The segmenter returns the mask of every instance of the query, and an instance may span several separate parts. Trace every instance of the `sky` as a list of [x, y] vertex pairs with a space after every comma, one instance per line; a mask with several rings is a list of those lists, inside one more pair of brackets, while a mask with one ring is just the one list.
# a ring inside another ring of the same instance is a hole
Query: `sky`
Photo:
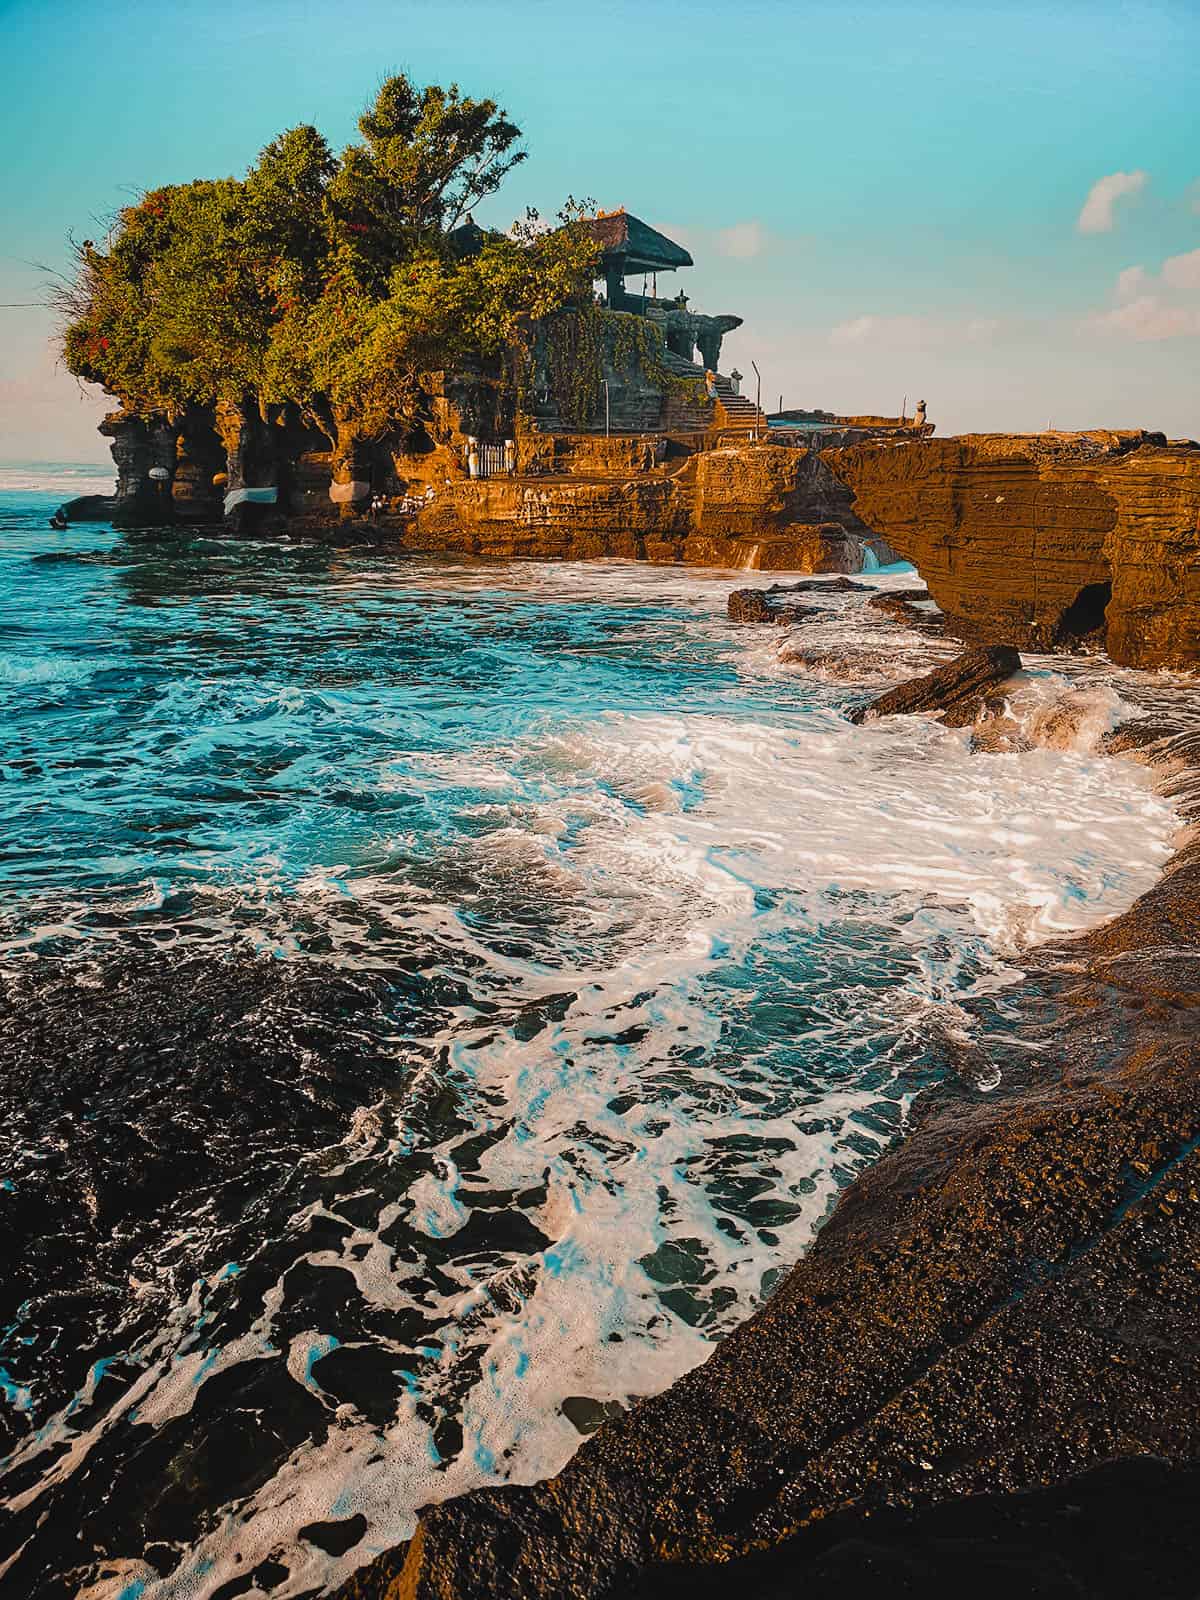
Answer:
[[503, 228], [530, 204], [551, 215], [569, 194], [633, 212], [687, 245], [697, 264], [677, 277], [698, 310], [741, 314], [745, 325], [726, 340], [722, 369], [761, 370], [763, 403], [891, 414], [923, 397], [940, 432], [1113, 426], [1200, 437], [1200, 147], [1195, 79], [1200, 53], [1200, 0], [874, 3], [816, 0], [503, 0], [88, 0], [0, 0], [0, 113], [9, 157], [0, 170], [0, 461], [108, 460], [94, 424], [113, 401], [81, 387], [56, 363], [45, 273], [69, 269], [69, 237], [98, 236], [113, 213], [141, 190], [161, 183], [242, 172], [281, 129], [310, 120], [340, 147], [381, 78], [393, 70], [496, 98], [523, 130], [529, 157], [476, 219]]

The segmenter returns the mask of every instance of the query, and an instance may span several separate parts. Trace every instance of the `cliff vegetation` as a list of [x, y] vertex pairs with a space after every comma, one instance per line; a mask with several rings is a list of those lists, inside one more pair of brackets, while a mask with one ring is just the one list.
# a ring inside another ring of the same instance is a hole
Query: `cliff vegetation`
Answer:
[[[497, 191], [509, 171], [525, 158], [520, 131], [493, 100], [464, 97], [456, 85], [418, 89], [404, 74], [388, 78], [358, 122], [361, 139], [336, 156], [315, 126], [297, 125], [268, 144], [244, 178], [205, 179], [153, 189], [118, 214], [106, 240], [78, 245], [76, 279], [59, 293], [64, 361], [75, 375], [104, 386], [131, 412], [178, 414], [185, 406], [257, 403], [258, 410], [290, 402], [327, 434], [349, 424], [366, 433], [413, 415], [421, 373], [505, 359], [527, 323], [569, 306], [588, 306], [597, 246], [584, 230], [545, 227], [532, 211], [506, 235], [482, 233], [469, 224], [472, 207]], [[569, 200], [559, 217], [569, 223], [582, 209]]]

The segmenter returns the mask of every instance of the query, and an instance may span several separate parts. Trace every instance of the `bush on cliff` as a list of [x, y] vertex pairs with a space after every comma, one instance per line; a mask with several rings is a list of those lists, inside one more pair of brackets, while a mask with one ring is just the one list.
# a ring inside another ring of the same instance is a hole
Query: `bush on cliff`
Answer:
[[[244, 179], [203, 180], [156, 189], [120, 212], [105, 243], [79, 246], [77, 279], [60, 294], [65, 364], [79, 377], [99, 383], [134, 411], [176, 411], [185, 404], [256, 401], [260, 407], [291, 401], [321, 421], [372, 427], [412, 412], [420, 372], [492, 358], [512, 347], [527, 321], [588, 298], [597, 255], [594, 241], [576, 229], [542, 230], [532, 213], [508, 235], [485, 235], [466, 251], [454, 232], [476, 203], [494, 192], [525, 153], [516, 147], [521, 133], [493, 101], [463, 97], [456, 86], [418, 89], [404, 75], [388, 78], [358, 123], [362, 139], [336, 157], [315, 127], [293, 127], [267, 146]], [[568, 201], [565, 222], [578, 210]]]

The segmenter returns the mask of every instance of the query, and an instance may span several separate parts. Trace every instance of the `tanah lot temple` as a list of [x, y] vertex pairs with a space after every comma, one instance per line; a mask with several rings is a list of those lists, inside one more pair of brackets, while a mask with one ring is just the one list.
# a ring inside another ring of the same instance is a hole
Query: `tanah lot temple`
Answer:
[[[225, 523], [240, 530], [371, 523], [434, 539], [436, 548], [484, 548], [454, 543], [460, 534], [503, 523], [503, 539], [486, 548], [524, 553], [558, 544], [531, 532], [538, 520], [561, 521], [568, 546], [633, 554], [654, 547], [661, 527], [663, 559], [702, 559], [677, 549], [691, 527], [714, 523], [721, 451], [781, 445], [812, 458], [803, 469], [774, 449], [755, 469], [755, 486], [728, 484], [719, 522], [754, 532], [765, 516], [786, 527], [846, 516], [828, 498], [767, 485], [802, 471], [812, 476], [817, 452], [874, 439], [912, 440], [932, 433], [921, 402], [913, 419], [790, 410], [768, 415], [744, 392], [738, 370], [721, 371], [723, 340], [744, 322], [739, 314], [698, 311], [682, 289], [669, 296], [658, 280], [694, 266], [689, 250], [622, 208], [565, 224], [590, 231], [600, 249], [590, 297], [529, 323], [511, 357], [452, 371], [423, 373], [418, 409], [385, 431], [359, 432], [351, 420], [254, 400], [188, 408], [179, 415], [115, 412], [103, 421], [118, 471], [117, 494], [76, 501], [60, 510], [70, 520], [111, 518], [124, 526]], [[462, 256], [478, 251], [488, 235], [469, 218], [449, 238]], [[556, 506], [544, 493], [555, 479], [578, 487], [577, 504]], [[513, 488], [509, 503], [468, 492], [502, 478]], [[720, 561], [742, 554], [713, 545], [703, 560]], [[622, 544], [617, 536], [632, 520], [645, 530]], [[586, 519], [581, 511], [588, 482], [595, 490]], [[703, 498], [708, 511], [683, 507], [689, 496]], [[645, 500], [638, 522], [632, 502]]]
[[[658, 276], [695, 265], [687, 249], [621, 207], [571, 225], [588, 229], [600, 247], [599, 277], [603, 287], [595, 298], [599, 312], [644, 319], [662, 339], [657, 359], [612, 364], [602, 380], [607, 408], [602, 416], [598, 405], [591, 415], [564, 418], [554, 411], [552, 378], [543, 346], [535, 383], [532, 419], [541, 430], [552, 431], [566, 424], [585, 429], [605, 428], [609, 432], [695, 432], [776, 440], [778, 430], [838, 434], [838, 443], [900, 429], [931, 432], [921, 401], [913, 419], [863, 416], [842, 419], [829, 412], [792, 410], [767, 416], [741, 389], [743, 377], [735, 368], [725, 375], [720, 369], [723, 338], [743, 324], [743, 317], [730, 313], [708, 314], [695, 309], [682, 289], [670, 298], [659, 295]], [[602, 341], [605, 353], [618, 354], [617, 327]]]

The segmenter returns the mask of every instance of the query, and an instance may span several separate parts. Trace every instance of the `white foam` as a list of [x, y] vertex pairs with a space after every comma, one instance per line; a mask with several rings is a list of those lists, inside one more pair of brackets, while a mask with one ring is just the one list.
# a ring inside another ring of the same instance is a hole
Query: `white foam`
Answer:
[[[412, 1532], [417, 1507], [489, 1482], [532, 1482], [560, 1470], [580, 1441], [561, 1405], [570, 1396], [617, 1402], [660, 1390], [707, 1355], [711, 1333], [745, 1316], [760, 1300], [766, 1275], [802, 1253], [845, 1175], [885, 1142], [870, 1120], [904, 1113], [886, 1052], [864, 1069], [855, 1062], [875, 1038], [973, 1040], [963, 1000], [1010, 982], [1030, 944], [1111, 917], [1153, 881], [1169, 851], [1175, 817], [1137, 766], [1094, 759], [1091, 729], [1116, 712], [1103, 692], [1080, 713], [1078, 747], [974, 757], [967, 736], [912, 717], [854, 728], [834, 706], [737, 712], [615, 712], [548, 725], [460, 753], [395, 751], [388, 769], [397, 782], [472, 793], [473, 834], [433, 851], [429, 871], [465, 874], [473, 889], [458, 902], [342, 864], [311, 873], [302, 886], [306, 909], [334, 931], [356, 903], [454, 953], [486, 1008], [461, 1007], [429, 1045], [426, 1068], [400, 1092], [358, 1117], [327, 1171], [377, 1158], [388, 1175], [376, 1215], [333, 1249], [303, 1256], [311, 1268], [342, 1267], [372, 1311], [438, 1318], [437, 1340], [407, 1354], [393, 1420], [377, 1428], [323, 1392], [313, 1366], [336, 1346], [333, 1329], [307, 1326], [285, 1342], [288, 1372], [329, 1410], [332, 1426], [201, 1538], [166, 1580], [137, 1569], [143, 1600], [197, 1600], [282, 1551], [290, 1571], [273, 1600], [331, 1585]], [[200, 1320], [212, 1283], [164, 1327], [152, 1367], [123, 1403], [155, 1423], [185, 1414], [204, 1373], [277, 1351], [282, 1282], [246, 1335], [215, 1351]], [[504, 583], [577, 599], [636, 594], [689, 607], [692, 628], [718, 628], [729, 583], [705, 573], [598, 565], [504, 569]], [[396, 1223], [452, 1248], [480, 1191], [545, 1192], [528, 1213], [549, 1244], [512, 1263], [449, 1250], [438, 1289], [384, 1240]], [[750, 1223], [720, 1189], [731, 1140], [757, 1140], [768, 1153], [744, 1170], [783, 1211], [767, 1224]], [[460, 1120], [495, 1137], [472, 1172], [459, 1169], [452, 1137], [421, 1147], [426, 1105], [452, 1092]], [[732, 658], [748, 682], [790, 675], [772, 629], [730, 634]], [[369, 1523], [364, 1542], [335, 1558], [296, 1538], [304, 1523], [359, 1514]], [[671, 1303], [671, 1261], [689, 1253], [704, 1266], [684, 1283], [707, 1305], [716, 1288], [726, 1299], [706, 1331]], [[844, 641], [880, 630], [855, 597], [829, 598], [828, 636]], [[459, 1417], [464, 1448], [444, 1464], [421, 1405]], [[75, 1440], [42, 1484], [74, 1471], [112, 1416]], [[494, 588], [496, 569], [438, 570], [445, 587]], [[511, 1027], [513, 1016], [550, 996], [568, 996], [534, 1031]], [[483, 902], [494, 893], [523, 940], [491, 936]], [[136, 1569], [116, 1563], [91, 1600], [119, 1600]], [[1065, 691], [1034, 678], [1023, 689], [1036, 715]], [[803, 1083], [805, 1052], [839, 1065], [810, 1090]], [[888, 636], [928, 660], [930, 644], [887, 622]], [[911, 573], [872, 575], [881, 587], [911, 581]], [[772, 1006], [795, 1017], [771, 1033]], [[45, 1437], [68, 1437], [64, 1418]]]

